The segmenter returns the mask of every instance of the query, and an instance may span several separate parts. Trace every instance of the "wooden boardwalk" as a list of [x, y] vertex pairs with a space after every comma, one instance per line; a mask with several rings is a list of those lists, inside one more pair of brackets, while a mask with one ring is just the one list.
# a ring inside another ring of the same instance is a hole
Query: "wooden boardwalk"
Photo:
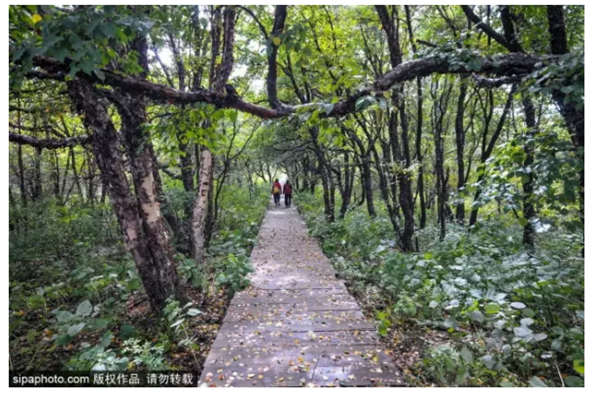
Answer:
[[234, 297], [206, 361], [199, 386], [217, 387], [226, 386], [241, 387], [308, 386], [399, 386], [403, 384], [402, 375], [396, 368], [379, 341], [373, 323], [367, 321], [355, 300], [347, 291], [343, 282], [337, 279], [328, 259], [323, 254], [318, 243], [308, 235], [307, 227], [294, 207], [289, 209], [282, 207], [268, 210], [259, 234], [258, 243], [251, 256], [255, 271], [250, 277], [252, 286]]

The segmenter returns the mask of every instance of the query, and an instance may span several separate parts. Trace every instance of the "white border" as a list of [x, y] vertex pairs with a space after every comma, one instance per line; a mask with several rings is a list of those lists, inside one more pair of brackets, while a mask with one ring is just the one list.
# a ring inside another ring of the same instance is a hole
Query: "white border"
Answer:
[[[428, 390], [424, 388], [338, 388], [333, 390], [325, 388], [315, 390], [284, 388], [256, 388], [227, 390], [215, 389], [179, 390], [140, 388], [105, 388], [93, 390], [86, 388], [64, 388], [37, 389], [11, 388], [7, 398], [35, 396], [44, 399], [99, 399], [104, 400], [108, 397], [129, 399], [142, 397], [161, 400], [166, 396], [176, 396], [181, 398], [208, 399], [272, 398], [307, 399], [342, 397], [346, 400], [365, 397], [392, 398], [400, 397], [437, 400], [452, 398], [481, 400], [482, 396], [487, 399], [526, 398], [539, 397], [564, 400], [565, 397], [592, 398], [592, 393], [598, 390], [598, 341], [598, 306], [598, 294], [600, 290], [593, 286], [586, 292], [585, 303], [591, 306], [586, 309], [587, 322], [586, 326], [589, 340], [586, 347], [587, 376], [585, 389], [570, 389], [578, 392], [566, 393], [559, 389], [547, 389], [543, 392], [533, 393], [530, 388], [440, 388]], [[586, 280], [590, 285], [600, 285], [598, 248], [596, 247], [600, 225], [600, 210], [595, 207], [594, 199], [598, 199], [600, 171], [599, 165], [600, 157], [595, 155], [600, 149], [600, 134], [596, 134], [595, 129], [600, 122], [598, 118], [588, 119], [600, 114], [600, 102], [598, 98], [600, 87], [596, 71], [600, 49], [600, 16], [598, 4], [590, 1], [576, 2], [556, 1], [530, 2], [526, 4], [544, 5], [549, 4], [585, 4], [587, 65], [589, 72], [586, 82], [587, 112], [586, 190]], [[2, 352], [5, 358], [4, 377], [8, 378], [8, 349], [6, 345], [8, 338], [8, 282], [5, 281], [2, 311], [2, 333], [4, 345]], [[6, 128], [8, 120], [8, 62], [2, 64], [3, 109], [2, 120]], [[3, 209], [1, 225], [6, 227], [8, 218], [8, 175], [4, 172], [0, 186], [4, 194], [1, 199]], [[313, 1], [299, 2], [293, 1], [286, 4], [314, 4], [361, 5], [369, 2], [339, 1]], [[2, 231], [2, 253], [8, 255], [8, 231]], [[447, 4], [458, 4], [455, 2], [437, 2], [420, 0], [418, 5]], [[8, 27], [8, 7], [2, 11], [2, 26]], [[8, 161], [8, 140], [1, 144], [6, 165]], [[144, 1], [129, 1], [130, 4], [163, 4], [166, 2]], [[178, 1], [177, 4], [214, 4], [217, 2], [202, 2]], [[8, 57], [8, 41], [1, 41], [3, 54]], [[250, 4], [279, 4], [276, 2], [254, 1]], [[502, 4], [523, 4], [523, 1], [507, 1]], [[223, 1], [218, 4], [240, 4], [240, 2]], [[98, 2], [79, 2], [76, 4], [98, 4]], [[103, 4], [124, 4], [120, 2], [110, 1]], [[3, 277], [8, 278], [8, 263]], [[11, 2], [11, 4], [28, 4], [21, 2]], [[466, 2], [480, 5], [485, 3]], [[390, 4], [398, 3], [380, 2]]]

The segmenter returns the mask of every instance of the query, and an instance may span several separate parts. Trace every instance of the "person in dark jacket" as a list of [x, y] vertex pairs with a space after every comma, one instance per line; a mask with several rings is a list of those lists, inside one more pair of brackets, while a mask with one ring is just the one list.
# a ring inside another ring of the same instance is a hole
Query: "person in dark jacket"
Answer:
[[283, 191], [285, 198], [285, 205], [287, 208], [291, 207], [292, 197], [292, 186], [290, 182], [288, 180], [283, 187]]

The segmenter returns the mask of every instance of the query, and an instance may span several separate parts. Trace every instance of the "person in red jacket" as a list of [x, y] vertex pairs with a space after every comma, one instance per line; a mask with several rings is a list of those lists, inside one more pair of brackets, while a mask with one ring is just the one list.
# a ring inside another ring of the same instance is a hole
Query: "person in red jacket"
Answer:
[[292, 187], [291, 182], [287, 181], [284, 185], [283, 190], [285, 200], [285, 204], [286, 208], [292, 207], [291, 206], [292, 192]]
[[280, 204], [280, 196], [282, 189], [281, 184], [280, 184], [278, 179], [276, 179], [272, 187], [272, 192], [274, 200], [275, 205], [277, 208]]

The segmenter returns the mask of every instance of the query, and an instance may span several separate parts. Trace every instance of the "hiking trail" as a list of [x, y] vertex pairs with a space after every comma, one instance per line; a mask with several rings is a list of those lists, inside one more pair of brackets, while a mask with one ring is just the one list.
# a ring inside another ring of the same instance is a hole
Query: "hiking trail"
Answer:
[[306, 225], [295, 208], [269, 207], [258, 236], [258, 242], [250, 257], [255, 270], [250, 276], [251, 286], [235, 295], [209, 354], [199, 383], [201, 387], [227, 386], [238, 387], [313, 386], [403, 386], [402, 374], [397, 369], [379, 341], [374, 324], [366, 319], [356, 301], [348, 292], [343, 282], [335, 277], [335, 272], [315, 239], [309, 237]]

